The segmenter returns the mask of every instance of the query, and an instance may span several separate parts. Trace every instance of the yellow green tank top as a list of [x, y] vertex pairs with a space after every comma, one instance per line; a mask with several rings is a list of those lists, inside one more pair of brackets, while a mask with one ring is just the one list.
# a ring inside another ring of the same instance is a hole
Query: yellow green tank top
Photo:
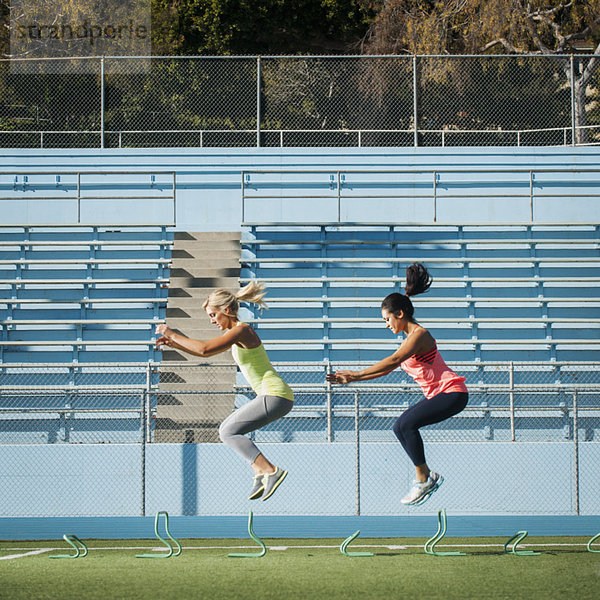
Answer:
[[291, 389], [274, 369], [261, 342], [261, 345], [255, 348], [249, 349], [242, 348], [235, 344], [232, 347], [232, 354], [242, 373], [253, 389], [257, 396], [262, 395], [278, 396], [293, 401], [294, 397]]

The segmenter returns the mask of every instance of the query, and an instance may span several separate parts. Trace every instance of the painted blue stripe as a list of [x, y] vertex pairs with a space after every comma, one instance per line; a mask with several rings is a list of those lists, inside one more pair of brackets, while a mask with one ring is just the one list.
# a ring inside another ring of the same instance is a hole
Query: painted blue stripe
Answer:
[[[258, 513], [254, 515], [254, 529], [257, 535], [272, 538], [306, 538], [345, 537], [360, 528], [362, 537], [429, 537], [435, 533], [437, 526], [437, 513], [433, 511], [429, 516], [369, 516], [351, 517], [319, 516], [262, 516]], [[0, 518], [0, 540], [59, 539], [66, 533], [73, 533], [82, 538], [115, 539], [154, 538], [154, 517], [92, 517], [66, 518]], [[448, 537], [464, 537], [511, 536], [524, 529], [534, 536], [560, 536], [565, 535], [592, 536], [600, 531], [600, 515], [572, 516], [517, 515], [513, 516], [448, 516]], [[170, 532], [176, 537], [185, 538], [247, 538], [247, 516], [212, 516], [208, 517], [169, 517]]]

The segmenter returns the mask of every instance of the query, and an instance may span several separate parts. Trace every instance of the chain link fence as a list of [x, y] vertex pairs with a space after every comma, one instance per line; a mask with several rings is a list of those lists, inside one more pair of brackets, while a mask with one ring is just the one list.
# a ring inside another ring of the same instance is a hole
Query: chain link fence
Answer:
[[[255, 397], [233, 364], [152, 363], [131, 365], [4, 365], [0, 367], [0, 481], [0, 516], [139, 515], [167, 509], [173, 514], [243, 514], [247, 509], [243, 501], [251, 480], [249, 466], [218, 440], [218, 425], [231, 411]], [[471, 394], [467, 408], [455, 417], [422, 430], [429, 464], [442, 470], [451, 483], [444, 487], [446, 506], [463, 513], [590, 514], [597, 508], [597, 488], [594, 477], [600, 462], [600, 365], [596, 363], [472, 363], [452, 364], [465, 377]], [[290, 481], [267, 507], [276, 514], [398, 514], [400, 497], [410, 485], [413, 469], [391, 430], [394, 422], [407, 407], [423, 398], [420, 392], [399, 369], [381, 382], [336, 387], [325, 382], [326, 372], [360, 365], [320, 363], [276, 364], [295, 392], [295, 408], [285, 417], [249, 435], [267, 456], [290, 469]], [[478, 494], [468, 487], [469, 481], [478, 481]], [[428, 508], [402, 509], [418, 513]]]
[[283, 147], [306, 146], [356, 147], [415, 146], [514, 146], [592, 144], [600, 142], [600, 115], [598, 107], [598, 57], [587, 55], [550, 56], [526, 55], [518, 56], [440, 56], [214, 57], [126, 57], [0, 61], [0, 147]]
[[[42, 60], [0, 60], [0, 147], [6, 148], [67, 147], [89, 148], [102, 146], [102, 65], [98, 59], [70, 59]], [[62, 68], [58, 74], [52, 66], [55, 61]]]

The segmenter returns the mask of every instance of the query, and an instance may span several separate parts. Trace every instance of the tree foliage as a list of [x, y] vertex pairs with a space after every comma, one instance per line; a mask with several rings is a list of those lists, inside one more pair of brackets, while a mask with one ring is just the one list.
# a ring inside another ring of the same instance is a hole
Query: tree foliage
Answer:
[[[371, 54], [422, 54], [427, 55], [462, 54], [538, 54], [547, 55], [587, 52], [600, 53], [600, 0], [377, 0], [377, 15], [363, 40], [363, 52]], [[575, 119], [578, 126], [578, 141], [585, 141], [588, 106], [586, 99], [590, 83], [596, 75], [598, 60], [594, 57], [585, 61], [578, 59], [576, 69], [572, 72], [569, 62], [562, 62], [562, 78], [566, 79], [567, 88], [574, 87]], [[422, 75], [433, 80], [458, 76], [449, 62]], [[548, 90], [548, 98], [556, 98], [562, 90], [558, 87], [555, 94]], [[473, 75], [464, 70], [459, 76], [465, 80]], [[536, 79], [536, 67], [530, 67], [531, 78]], [[511, 88], [507, 85], [503, 93], [510, 94]]]
[[153, 25], [155, 54], [176, 55], [233, 55], [256, 54], [343, 53], [356, 46], [365, 33], [373, 14], [369, 7], [353, 0], [153, 0]]
[[599, 50], [600, 34], [600, 0], [564, 0], [560, 1], [536, 0], [378, 0], [376, 8], [377, 15], [370, 27], [363, 43], [364, 51], [371, 54], [465, 54], [489, 52], [518, 53], [568, 53], [584, 45]]

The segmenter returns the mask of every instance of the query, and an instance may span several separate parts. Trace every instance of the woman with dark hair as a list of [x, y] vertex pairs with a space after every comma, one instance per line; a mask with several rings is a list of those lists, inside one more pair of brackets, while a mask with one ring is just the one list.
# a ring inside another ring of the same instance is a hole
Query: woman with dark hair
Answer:
[[387, 327], [395, 334], [403, 332], [406, 336], [399, 348], [390, 356], [361, 371], [341, 370], [327, 376], [327, 380], [333, 383], [345, 384], [356, 381], [363, 381], [383, 376], [400, 366], [422, 388], [425, 398], [406, 410], [395, 422], [393, 430], [415, 467], [416, 477], [413, 487], [401, 500], [402, 504], [421, 505], [443, 483], [443, 477], [429, 469], [425, 459], [423, 441], [419, 431], [421, 427], [443, 421], [461, 412], [468, 403], [468, 392], [464, 383], [465, 378], [457, 375], [446, 365], [437, 349], [436, 341], [429, 332], [414, 320], [414, 309], [410, 297], [427, 291], [433, 282], [427, 270], [420, 262], [407, 267], [405, 294], [392, 293], [383, 300], [380, 311]]

